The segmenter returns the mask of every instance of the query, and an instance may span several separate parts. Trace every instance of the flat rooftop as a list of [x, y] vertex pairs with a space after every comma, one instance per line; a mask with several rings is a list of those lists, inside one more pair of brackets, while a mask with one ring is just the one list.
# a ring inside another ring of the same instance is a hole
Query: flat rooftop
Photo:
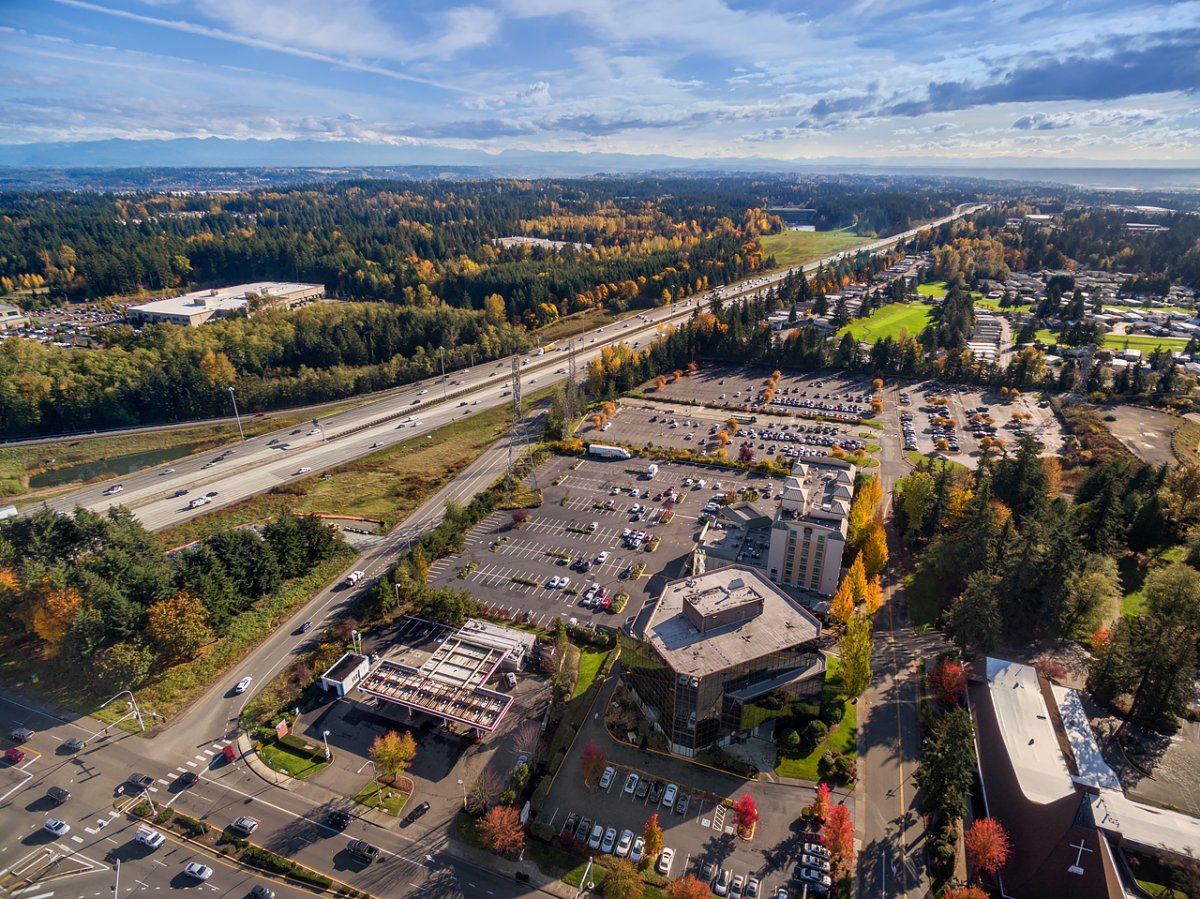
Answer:
[[322, 677], [339, 682], [343, 681], [348, 677], [362, 664], [369, 661], [368, 657], [353, 653], [347, 653], [340, 658]]
[[178, 296], [130, 306], [129, 311], [176, 315], [193, 315], [205, 309], [213, 309], [225, 311], [238, 311], [247, 304], [247, 293], [282, 297], [293, 293], [305, 291], [324, 291], [323, 285], [288, 282], [263, 281], [207, 290], [195, 291]]
[[[752, 568], [738, 564], [714, 569], [696, 577], [667, 582], [642, 632], [642, 639], [651, 644], [677, 673], [697, 677], [721, 671], [734, 665], [759, 658], [772, 652], [816, 640], [820, 633], [820, 624], [808, 611]], [[703, 609], [716, 610], [723, 606], [762, 602], [762, 612], [754, 617], [734, 622], [702, 633], [685, 614], [684, 601], [690, 601]]]

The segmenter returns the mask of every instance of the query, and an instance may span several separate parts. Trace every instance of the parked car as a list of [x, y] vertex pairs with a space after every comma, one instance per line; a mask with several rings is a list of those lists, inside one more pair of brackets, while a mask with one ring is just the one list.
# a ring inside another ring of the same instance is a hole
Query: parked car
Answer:
[[25, 760], [27, 753], [19, 748], [11, 747], [5, 751], [4, 756], [5, 761], [11, 765], [15, 765]]
[[673, 806], [677, 797], [678, 787], [674, 784], [668, 784], [662, 798], [662, 804], [669, 807]]
[[605, 767], [605, 769], [599, 782], [600, 789], [608, 789], [610, 786], [615, 776], [615, 769], [611, 766]]
[[758, 877], [752, 875], [748, 877], [744, 894], [746, 899], [759, 899], [760, 895], [760, 881]]
[[728, 896], [730, 886], [732, 879], [732, 872], [726, 868], [721, 870], [712, 886], [714, 893], [718, 896], [724, 897]]
[[575, 833], [575, 841], [579, 843], [585, 843], [588, 839], [590, 835], [592, 827], [592, 820], [585, 817], [579, 825]]
[[593, 826], [593, 828], [588, 843], [589, 848], [595, 849], [599, 848], [604, 835], [604, 826], [598, 823]]
[[644, 853], [645, 847], [645, 838], [639, 835], [635, 840], [629, 854], [629, 858], [632, 863], [636, 864], [640, 862]]
[[634, 837], [632, 829], [626, 829], [622, 831], [616, 847], [615, 854], [619, 857], [624, 857], [628, 856], [631, 850]]
[[686, 813], [690, 799], [690, 794], [686, 793], [681, 793], [675, 807], [675, 812], [682, 815]]
[[809, 868], [825, 873], [829, 873], [831, 869], [830, 862], [823, 858], [810, 854], [802, 854], [800, 858], [800, 862], [804, 867]]
[[656, 780], [652, 782], [649, 792], [649, 803], [652, 805], [658, 805], [662, 797], [664, 790], [664, 784], [660, 781]]
[[12, 730], [9, 735], [14, 742], [21, 743], [25, 743], [35, 735], [35, 731], [26, 727], [17, 727]]
[[574, 834], [579, 822], [579, 815], [576, 813], [571, 813], [566, 820], [560, 830], [560, 838], [564, 841], [570, 841], [574, 839]]
[[656, 868], [659, 874], [666, 876], [670, 874], [671, 869], [675, 852], [673, 848], [667, 847], [662, 850]]
[[738, 873], [734, 878], [730, 887], [729, 894], [729, 899], [742, 899], [744, 892], [744, 876]]
[[617, 832], [615, 828], [610, 826], [606, 830], [603, 836], [600, 848], [602, 852], [611, 854], [614, 850], [615, 844], [617, 837]]
[[623, 793], [632, 795], [635, 791], [640, 777], [635, 773], [631, 772], [627, 777], [624, 784]]

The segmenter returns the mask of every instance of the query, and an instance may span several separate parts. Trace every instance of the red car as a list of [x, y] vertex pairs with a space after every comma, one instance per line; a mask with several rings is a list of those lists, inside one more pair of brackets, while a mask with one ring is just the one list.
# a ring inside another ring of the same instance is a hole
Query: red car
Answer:
[[13, 747], [5, 751], [4, 758], [10, 765], [15, 765], [20, 763], [26, 759], [27, 753], [19, 748]]

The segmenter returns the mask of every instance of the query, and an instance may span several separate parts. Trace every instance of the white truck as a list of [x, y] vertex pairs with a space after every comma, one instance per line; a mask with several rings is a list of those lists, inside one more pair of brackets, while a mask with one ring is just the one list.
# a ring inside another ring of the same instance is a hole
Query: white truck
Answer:
[[191, 500], [188, 507], [194, 509], [211, 503], [211, 498], [204, 496], [200, 496]]
[[156, 849], [163, 844], [165, 838], [162, 833], [148, 827], [139, 827], [135, 835], [135, 841], [152, 849]]
[[590, 444], [588, 447], [588, 453], [604, 458], [627, 460], [631, 458], [631, 453], [627, 450], [621, 447], [599, 444]]
[[350, 573], [346, 580], [346, 586], [353, 587], [365, 576], [365, 572], [360, 570], [355, 570]]
[[653, 479], [657, 475], [659, 468], [658, 464], [651, 463], [646, 470], [646, 479]]

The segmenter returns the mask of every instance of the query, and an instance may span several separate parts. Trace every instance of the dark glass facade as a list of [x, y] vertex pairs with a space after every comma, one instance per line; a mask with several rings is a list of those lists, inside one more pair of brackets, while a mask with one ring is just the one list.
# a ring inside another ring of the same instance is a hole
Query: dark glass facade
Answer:
[[[677, 754], [692, 756], [702, 749], [722, 741], [739, 731], [744, 702], [769, 691], [790, 674], [800, 674], [821, 665], [816, 640], [770, 653], [700, 677], [676, 673], [652, 646], [622, 633], [620, 637], [622, 675], [639, 698], [651, 723], [661, 730]], [[792, 688], [799, 692], [820, 691], [824, 678], [814, 677]]]

